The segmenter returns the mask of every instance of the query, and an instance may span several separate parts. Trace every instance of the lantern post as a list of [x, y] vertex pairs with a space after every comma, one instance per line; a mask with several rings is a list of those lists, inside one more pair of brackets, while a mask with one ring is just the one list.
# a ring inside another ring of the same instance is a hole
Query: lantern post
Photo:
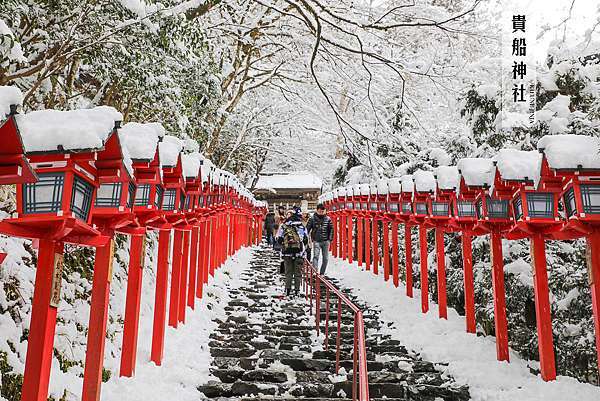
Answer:
[[401, 212], [401, 202], [400, 198], [401, 190], [401, 182], [399, 177], [395, 177], [387, 180], [388, 196], [386, 208], [386, 218], [390, 221], [391, 227], [391, 240], [392, 256], [391, 260], [392, 282], [395, 287], [399, 287], [399, 254], [398, 231], [398, 227], [399, 223], [404, 221]]
[[412, 240], [412, 227], [414, 224], [412, 217], [413, 206], [412, 201], [414, 190], [414, 183], [412, 175], [403, 175], [400, 179], [401, 186], [400, 201], [400, 213], [404, 222], [405, 252], [406, 284], [406, 293], [408, 297], [413, 297], [413, 281]]
[[379, 275], [379, 244], [378, 227], [378, 223], [377, 216], [378, 218], [379, 207], [377, 195], [377, 187], [376, 183], [370, 183], [369, 208], [368, 212], [370, 217], [368, 220], [370, 221], [371, 233], [371, 253], [372, 271], [374, 275]]
[[350, 187], [346, 187], [346, 198], [347, 230], [347, 257], [348, 263], [352, 264], [354, 259], [353, 257], [354, 253], [354, 240], [353, 236], [354, 230], [354, 222], [353, 220], [355, 211], [354, 208], [354, 188], [349, 186]]
[[378, 214], [382, 227], [382, 252], [384, 276], [384, 281], [389, 281], [390, 275], [390, 252], [389, 229], [389, 223], [390, 221], [387, 214], [388, 198], [389, 189], [388, 188], [388, 179], [381, 179], [377, 181], [377, 197], [379, 214]]
[[428, 264], [427, 233], [427, 229], [430, 225], [429, 219], [431, 203], [431, 195], [435, 192], [436, 186], [435, 179], [433, 173], [429, 171], [418, 170], [413, 175], [414, 184], [413, 203], [413, 212], [412, 219], [419, 227], [420, 261], [421, 302], [422, 312], [425, 313], [429, 311]]
[[[98, 154], [115, 133], [116, 122], [121, 120], [121, 114], [111, 107], [98, 107], [93, 109], [69, 111], [42, 110], [14, 117], [22, 137], [27, 158], [38, 178], [37, 183], [17, 177], [17, 212], [13, 217], [0, 222], [0, 230], [3, 234], [39, 240], [39, 250], [32, 307], [31, 319], [21, 398], [24, 401], [45, 401], [47, 397], [57, 314], [61, 296], [64, 242], [87, 246], [104, 247], [110, 239], [92, 227], [92, 210], [98, 185], [98, 170], [95, 163]], [[78, 134], [78, 140], [72, 140]]]
[[[560, 181], [561, 186], [560, 199], [564, 212], [565, 220], [560, 232], [556, 232], [551, 235], [555, 239], [563, 239], [586, 238], [586, 257], [588, 276], [591, 294], [598, 367], [600, 372], [600, 161], [597, 155], [597, 150], [600, 146], [600, 140], [595, 137], [576, 135], [553, 135], [542, 137], [536, 146], [543, 154], [540, 184], [540, 190], [552, 191]], [[541, 245], [537, 246], [536, 261], [541, 258]]]
[[[481, 168], [479, 178], [483, 188], [478, 193], [475, 200], [475, 206], [477, 217], [476, 230], [489, 233], [491, 242], [492, 276], [492, 281], [494, 297], [494, 313], [497, 355], [497, 359], [501, 361], [509, 361], [508, 333], [506, 311], [506, 302], [503, 255], [502, 250], [502, 236], [511, 229], [513, 225], [512, 215], [509, 206], [511, 194], [501, 190], [490, 191], [490, 182], [493, 182], [494, 167], [491, 159], [475, 159]], [[461, 174], [465, 175], [465, 158], [457, 164]], [[474, 159], [466, 159], [466, 161], [472, 163]]]
[[487, 159], [471, 159], [461, 159], [458, 165], [459, 179], [459, 186], [453, 206], [454, 216], [450, 223], [454, 231], [460, 232], [462, 253], [466, 331], [475, 334], [476, 328], [474, 294], [474, 282], [472, 252], [472, 237], [476, 235], [485, 235], [486, 231], [474, 230], [477, 223], [477, 216], [475, 206], [475, 200], [480, 191], [490, 182], [489, 171], [491, 161]]
[[357, 221], [357, 225], [358, 243], [357, 247], [358, 257], [358, 262], [360, 267], [364, 263], [367, 270], [370, 269], [370, 243], [368, 233], [369, 228], [367, 223], [368, 213], [368, 200], [370, 192], [370, 188], [369, 184], [364, 183], [359, 185], [358, 198], [360, 206], [356, 209], [359, 210]]

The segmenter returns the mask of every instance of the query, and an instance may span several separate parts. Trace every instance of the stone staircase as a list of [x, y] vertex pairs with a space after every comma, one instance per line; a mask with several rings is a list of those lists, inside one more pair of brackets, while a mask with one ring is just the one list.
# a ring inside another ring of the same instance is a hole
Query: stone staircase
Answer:
[[[302, 297], [294, 299], [280, 298], [283, 291], [283, 277], [278, 274], [279, 257], [270, 249], [264, 246], [256, 251], [250, 267], [243, 275], [246, 284], [239, 289], [231, 291], [232, 299], [226, 309], [228, 315], [226, 321], [218, 321], [219, 327], [211, 336], [209, 347], [213, 358], [211, 372], [215, 379], [199, 387], [204, 399], [219, 400], [258, 400], [271, 399], [284, 401], [297, 399], [326, 401], [352, 398], [353, 338], [353, 318], [349, 311], [342, 311], [340, 373], [335, 374], [337, 322], [337, 306], [335, 302], [330, 306], [328, 351], [324, 349], [325, 314], [323, 301], [321, 313], [321, 335], [317, 338], [314, 316], [309, 316], [309, 301]], [[464, 401], [469, 399], [468, 389], [457, 384], [436, 370], [433, 363], [424, 361], [401, 345], [400, 341], [378, 331], [383, 324], [378, 317], [378, 312], [356, 300], [347, 288], [343, 292], [364, 311], [370, 400]]]

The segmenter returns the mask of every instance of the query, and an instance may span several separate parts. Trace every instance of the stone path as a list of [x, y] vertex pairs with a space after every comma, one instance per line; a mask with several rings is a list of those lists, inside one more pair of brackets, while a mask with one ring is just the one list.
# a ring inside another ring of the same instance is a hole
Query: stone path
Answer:
[[[335, 375], [336, 311], [331, 307], [329, 351], [323, 349], [324, 336], [317, 338], [313, 316], [309, 316], [309, 301], [304, 299], [280, 299], [283, 289], [283, 277], [278, 274], [279, 257], [270, 249], [264, 246], [256, 251], [250, 267], [242, 276], [247, 284], [231, 293], [232, 299], [226, 309], [228, 316], [225, 321], [218, 321], [219, 327], [211, 336], [209, 346], [213, 358], [211, 372], [216, 379], [198, 387], [204, 399], [221, 400], [292, 400], [301, 398], [307, 401], [352, 398], [352, 368], [353, 320], [349, 312], [342, 313], [342, 349], [339, 374]], [[450, 379], [442, 376], [431, 362], [421, 360], [418, 356], [404, 348], [399, 341], [378, 332], [383, 324], [379, 319], [377, 311], [356, 300], [348, 289], [343, 289], [347, 296], [363, 309], [365, 322], [370, 396], [372, 400], [465, 401], [469, 399], [468, 389], [457, 385]], [[321, 329], [325, 328], [325, 312], [321, 310]]]

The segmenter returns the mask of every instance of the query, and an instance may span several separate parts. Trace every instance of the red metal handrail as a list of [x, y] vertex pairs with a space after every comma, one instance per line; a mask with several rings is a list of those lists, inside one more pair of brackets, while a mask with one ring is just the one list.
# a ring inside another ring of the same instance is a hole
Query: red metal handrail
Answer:
[[344, 305], [350, 309], [354, 315], [353, 367], [352, 397], [353, 401], [369, 401], [369, 390], [367, 364], [364, 323], [362, 311], [351, 301], [336, 287], [329, 281], [317, 272], [313, 265], [307, 260], [305, 260], [304, 267], [304, 285], [306, 298], [310, 300], [310, 310], [311, 316], [313, 309], [313, 299], [315, 302], [315, 317], [317, 336], [320, 332], [321, 283], [325, 288], [325, 350], [329, 350], [329, 330], [330, 298], [333, 293], [337, 298], [337, 326], [336, 349], [336, 364], [335, 369], [336, 375], [339, 371], [340, 356], [341, 321], [342, 307]]

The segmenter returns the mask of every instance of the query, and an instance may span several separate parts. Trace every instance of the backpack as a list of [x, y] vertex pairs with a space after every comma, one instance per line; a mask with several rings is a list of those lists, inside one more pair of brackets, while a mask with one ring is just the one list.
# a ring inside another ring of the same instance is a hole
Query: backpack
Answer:
[[282, 225], [283, 235], [283, 253], [289, 254], [300, 253], [302, 252], [302, 244], [299, 233], [293, 225], [287, 224]]

